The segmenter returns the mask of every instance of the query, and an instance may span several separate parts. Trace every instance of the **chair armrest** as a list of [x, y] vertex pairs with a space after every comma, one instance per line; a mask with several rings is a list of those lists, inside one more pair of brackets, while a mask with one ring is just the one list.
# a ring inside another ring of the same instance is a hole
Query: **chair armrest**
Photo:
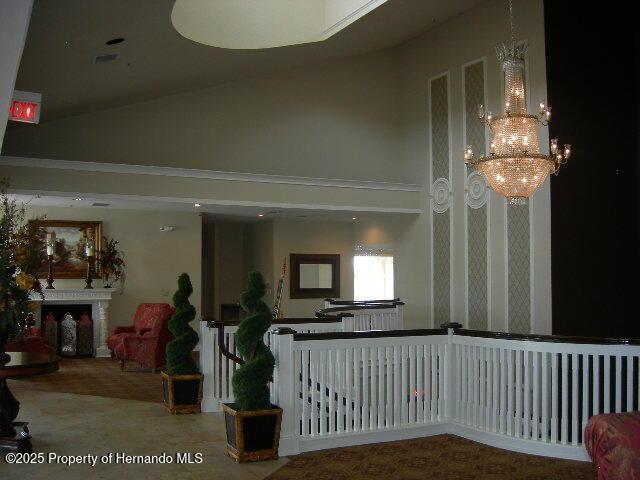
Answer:
[[134, 326], [121, 326], [119, 327], [115, 327], [113, 334], [128, 333], [135, 333], [135, 329]]

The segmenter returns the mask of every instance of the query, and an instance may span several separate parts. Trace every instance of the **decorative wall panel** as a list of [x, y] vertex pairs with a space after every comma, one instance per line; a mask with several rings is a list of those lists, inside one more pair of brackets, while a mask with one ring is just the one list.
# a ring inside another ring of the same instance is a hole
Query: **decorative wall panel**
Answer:
[[[487, 229], [488, 219], [488, 187], [484, 177], [471, 169], [465, 169], [466, 175], [466, 222], [465, 226], [466, 236], [466, 296], [467, 326], [472, 329], [485, 330], [489, 329], [489, 302], [488, 287], [490, 280], [489, 275], [488, 252], [488, 233]], [[463, 67], [464, 91], [464, 144], [471, 146], [477, 157], [485, 154], [486, 147], [485, 126], [478, 118], [478, 106], [485, 103], [484, 61], [479, 61]]]
[[531, 286], [530, 275], [531, 269], [530, 246], [530, 225], [529, 204], [525, 205], [507, 205], [507, 243], [508, 251], [507, 261], [508, 267], [507, 271], [508, 277], [508, 322], [509, 332], [516, 333], [531, 333]]
[[430, 121], [431, 155], [430, 161], [431, 171], [432, 223], [432, 252], [433, 256], [432, 269], [432, 294], [433, 324], [438, 325], [450, 321], [451, 299], [451, 207], [450, 161], [451, 155], [450, 149], [449, 113], [449, 78], [446, 74], [430, 80], [429, 88], [430, 94]]

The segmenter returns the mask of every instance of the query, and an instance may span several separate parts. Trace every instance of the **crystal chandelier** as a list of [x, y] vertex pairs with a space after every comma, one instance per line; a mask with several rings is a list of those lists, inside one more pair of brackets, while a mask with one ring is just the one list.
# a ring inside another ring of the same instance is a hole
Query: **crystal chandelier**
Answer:
[[541, 154], [537, 131], [539, 125], [547, 126], [551, 118], [551, 108], [544, 102], [540, 102], [538, 115], [527, 113], [525, 85], [525, 62], [526, 46], [524, 42], [516, 43], [514, 34], [512, 0], [509, 0], [509, 11], [511, 30], [511, 44], [498, 46], [496, 50], [498, 58], [501, 62], [504, 79], [504, 114], [496, 117], [492, 116], [491, 112], [486, 112], [483, 105], [478, 106], [478, 115], [480, 120], [489, 126], [491, 133], [489, 155], [475, 159], [472, 146], [467, 146], [464, 153], [465, 163], [473, 167], [483, 175], [492, 189], [507, 198], [509, 204], [526, 204], [528, 198], [539, 188], [550, 173], [558, 173], [560, 166], [566, 163], [571, 154], [571, 146], [567, 144], [560, 148], [557, 139], [550, 139], [550, 155]]

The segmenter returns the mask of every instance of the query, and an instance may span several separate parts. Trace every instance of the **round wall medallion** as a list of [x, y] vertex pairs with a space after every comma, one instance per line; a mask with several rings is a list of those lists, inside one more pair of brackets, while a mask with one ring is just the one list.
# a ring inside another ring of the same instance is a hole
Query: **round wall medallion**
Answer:
[[486, 181], [483, 175], [477, 172], [472, 172], [467, 179], [467, 202], [470, 207], [475, 209], [480, 208], [487, 202], [487, 192], [488, 190]]
[[451, 193], [450, 184], [448, 180], [444, 178], [439, 178], [434, 181], [432, 188], [433, 206], [433, 210], [437, 213], [445, 213], [450, 206], [450, 195]]

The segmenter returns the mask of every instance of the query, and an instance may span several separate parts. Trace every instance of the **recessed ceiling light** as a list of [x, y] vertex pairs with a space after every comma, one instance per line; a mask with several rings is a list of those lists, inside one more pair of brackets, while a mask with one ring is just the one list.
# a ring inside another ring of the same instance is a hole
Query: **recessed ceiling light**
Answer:
[[194, 203], [194, 207], [201, 207], [201, 204], [199, 203]]
[[356, 220], [358, 218], [356, 217], [352, 217], [352, 220]]
[[121, 37], [117, 37], [109, 40], [105, 42], [107, 46], [108, 45], [114, 45], [119, 44], [125, 41], [125, 39]]
[[76, 197], [72, 200], [76, 201], [80, 201], [83, 199], [79, 197]]

